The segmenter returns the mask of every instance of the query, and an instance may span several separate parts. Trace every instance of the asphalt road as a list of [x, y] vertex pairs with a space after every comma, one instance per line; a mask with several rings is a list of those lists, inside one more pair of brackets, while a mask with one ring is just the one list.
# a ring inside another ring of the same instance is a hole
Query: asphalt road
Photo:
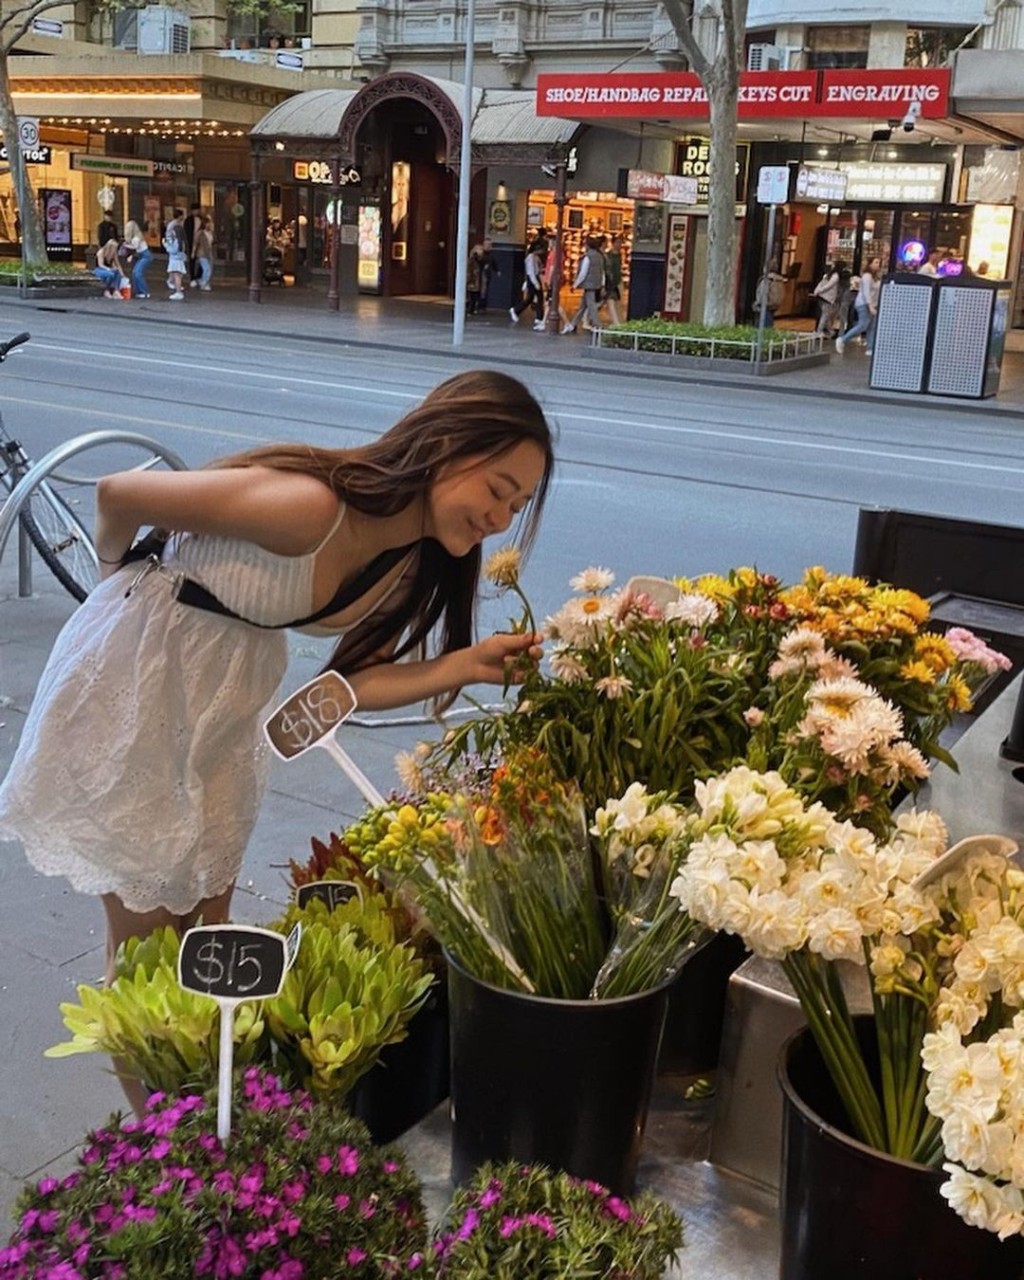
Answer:
[[[845, 572], [851, 564], [858, 507], [875, 504], [1014, 524], [1021, 523], [1024, 432], [1015, 418], [964, 414], [954, 406], [852, 402], [837, 394], [818, 397], [623, 376], [583, 365], [560, 370], [531, 367], [523, 375], [559, 428], [558, 471], [543, 531], [524, 579], [539, 613], [555, 609], [567, 593], [568, 577], [588, 563], [604, 563], [622, 579], [633, 573], [690, 574], [751, 562], [788, 580], [814, 562]], [[372, 438], [458, 366], [448, 355], [330, 347], [296, 340], [123, 323], [36, 311], [31, 318], [33, 341], [12, 356], [0, 374], [0, 389], [8, 429], [22, 438], [33, 457], [77, 433], [109, 427], [138, 431], [162, 441], [194, 466], [214, 456], [274, 440], [304, 440], [342, 446]], [[94, 460], [101, 471], [136, 460], [110, 451]]]

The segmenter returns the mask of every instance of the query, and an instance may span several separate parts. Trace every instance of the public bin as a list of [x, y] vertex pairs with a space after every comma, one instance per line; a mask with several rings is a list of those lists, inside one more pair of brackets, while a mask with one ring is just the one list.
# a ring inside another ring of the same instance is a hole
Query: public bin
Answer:
[[977, 277], [935, 277], [902, 272], [886, 278], [881, 291], [869, 380], [872, 389], [918, 392], [961, 398], [982, 398], [994, 396], [998, 390], [1009, 311], [1011, 286], [1009, 281], [991, 281]]

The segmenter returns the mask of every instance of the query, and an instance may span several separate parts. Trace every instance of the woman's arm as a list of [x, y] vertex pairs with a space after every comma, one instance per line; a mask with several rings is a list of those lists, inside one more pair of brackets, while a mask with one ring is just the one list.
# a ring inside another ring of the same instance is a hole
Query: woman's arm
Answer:
[[104, 563], [116, 565], [130, 545], [139, 526], [150, 525], [172, 530], [241, 538], [280, 555], [300, 555], [312, 550], [329, 531], [338, 511], [338, 499], [331, 489], [313, 476], [258, 467], [189, 471], [129, 471], [101, 478], [97, 488], [96, 548]]
[[413, 662], [382, 662], [347, 677], [355, 692], [360, 706], [367, 709], [384, 710], [419, 703], [475, 683], [518, 683], [528, 666], [541, 658], [541, 635], [497, 633], [471, 647], [451, 652], [429, 660]]

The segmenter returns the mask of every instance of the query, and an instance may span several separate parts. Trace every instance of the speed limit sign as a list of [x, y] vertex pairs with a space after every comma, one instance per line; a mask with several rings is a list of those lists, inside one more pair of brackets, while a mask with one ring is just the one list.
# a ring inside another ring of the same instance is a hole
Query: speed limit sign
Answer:
[[37, 148], [40, 140], [39, 119], [32, 117], [19, 117], [18, 122], [18, 129], [19, 145], [22, 150], [33, 150]]

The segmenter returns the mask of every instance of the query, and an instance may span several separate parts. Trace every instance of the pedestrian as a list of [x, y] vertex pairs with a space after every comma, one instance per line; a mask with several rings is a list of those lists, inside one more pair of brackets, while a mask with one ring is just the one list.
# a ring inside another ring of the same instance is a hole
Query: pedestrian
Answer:
[[860, 277], [845, 270], [841, 276], [838, 293], [837, 337], [845, 335], [850, 323], [850, 314], [854, 309], [856, 299], [860, 286]]
[[859, 335], [866, 335], [867, 354], [871, 354], [880, 287], [881, 261], [878, 257], [871, 259], [862, 271], [855, 302], [856, 323], [847, 331], [836, 338], [836, 352], [842, 354], [846, 344]]
[[931, 248], [926, 258], [918, 269], [917, 274], [927, 275], [934, 277], [939, 274], [938, 265], [944, 256], [944, 251], [940, 248]]
[[104, 296], [108, 298], [120, 298], [121, 268], [119, 254], [119, 241], [115, 238], [109, 238], [98, 250], [96, 260], [96, 266], [93, 273], [104, 285]]
[[612, 235], [608, 247], [604, 250], [605, 266], [605, 281], [604, 302], [607, 307], [612, 324], [620, 324], [620, 319], [618, 305], [621, 300], [621, 290], [623, 270], [622, 265], [621, 243], [619, 235]]
[[194, 256], [199, 268], [199, 275], [197, 283], [199, 288], [203, 291], [211, 291], [211, 280], [213, 269], [213, 255], [212, 220], [206, 215], [196, 235], [194, 246]]
[[128, 246], [133, 297], [146, 299], [150, 297], [145, 271], [153, 255], [139, 225], [132, 219], [125, 224], [125, 238], [123, 247]]
[[534, 309], [535, 317], [534, 329], [539, 330], [543, 328], [544, 306], [544, 296], [543, 275], [548, 253], [548, 241], [542, 237], [537, 237], [527, 251], [524, 263], [526, 276], [523, 285], [523, 296], [520, 302], [511, 306], [509, 310], [510, 319], [516, 324], [521, 314], [532, 305]]
[[472, 315], [477, 314], [480, 305], [483, 282], [483, 258], [484, 252], [483, 243], [477, 242], [471, 249], [467, 266], [467, 314]]
[[[541, 655], [539, 634], [502, 632], [474, 641], [482, 540], [517, 523], [518, 542], [526, 550], [537, 530], [553, 466], [552, 435], [539, 404], [521, 382], [498, 371], [469, 371], [447, 380], [376, 441], [346, 449], [290, 444], [267, 445], [190, 472], [136, 469], [100, 479], [94, 539], [104, 579], [66, 623], [44, 669], [12, 763], [0, 787], [0, 840], [20, 840], [30, 863], [44, 874], [65, 876], [76, 890], [101, 897], [106, 916], [108, 975], [120, 943], [168, 925], [178, 929], [224, 921], [266, 783], [268, 763], [261, 727], [288, 664], [287, 627], [307, 628], [338, 638], [327, 665], [348, 677], [363, 708], [384, 709], [430, 700], [443, 708], [467, 684], [516, 682]], [[141, 565], [124, 559], [140, 525], [172, 531]], [[140, 1088], [129, 1099], [141, 1106]]]
[[188, 265], [188, 276], [190, 287], [195, 288], [199, 286], [199, 280], [200, 270], [196, 250], [197, 241], [203, 225], [203, 215], [202, 206], [197, 202], [193, 202], [189, 208], [189, 212], [183, 223], [183, 238], [185, 254]]
[[489, 292], [492, 280], [501, 275], [496, 254], [493, 247], [493, 241], [489, 238], [485, 238], [483, 242], [483, 255], [481, 263], [482, 277], [479, 306], [478, 310], [480, 314], [485, 314], [488, 308]]
[[786, 281], [784, 276], [770, 268], [759, 280], [755, 291], [754, 308], [754, 324], [760, 327], [761, 321], [762, 305], [765, 305], [765, 328], [773, 328], [776, 312], [783, 303]]
[[104, 210], [104, 215], [97, 228], [97, 245], [102, 247], [111, 239], [121, 241], [118, 227], [112, 216], [113, 210]]
[[163, 246], [168, 255], [168, 265], [167, 270], [168, 284], [171, 289], [170, 300], [184, 300], [183, 283], [188, 269], [183, 228], [183, 210], [175, 208], [172, 220], [166, 226], [163, 241]]
[[817, 299], [819, 312], [815, 331], [819, 333], [830, 333], [837, 328], [839, 292], [842, 277], [845, 270], [845, 263], [837, 262], [830, 267], [827, 267], [821, 279], [812, 292], [812, 296]]
[[580, 262], [574, 282], [574, 289], [583, 289], [583, 296], [574, 317], [562, 328], [562, 335], [574, 333], [582, 318], [586, 315], [587, 321], [583, 328], [600, 329], [601, 325], [597, 302], [604, 288], [605, 278], [604, 258], [600, 248], [600, 237], [587, 237], [587, 249]]

